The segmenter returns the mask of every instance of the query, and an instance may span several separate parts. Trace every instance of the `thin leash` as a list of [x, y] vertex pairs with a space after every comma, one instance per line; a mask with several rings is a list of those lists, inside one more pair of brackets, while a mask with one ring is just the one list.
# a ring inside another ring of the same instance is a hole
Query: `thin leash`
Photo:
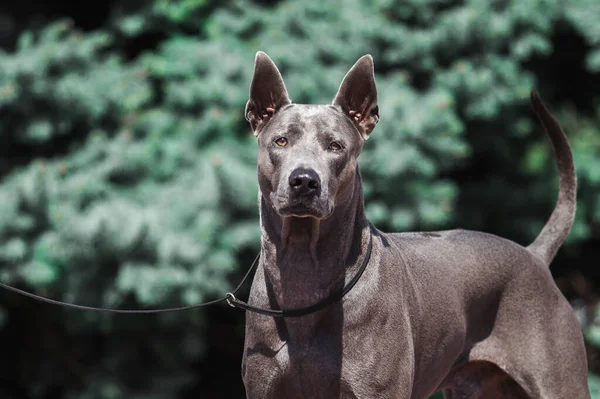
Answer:
[[227, 301], [230, 295], [232, 296], [239, 291], [255, 267], [260, 257], [260, 252], [255, 258], [242, 280], [234, 290], [223, 297], [199, 304], [179, 307], [159, 309], [121, 309], [97, 307], [87, 306], [64, 302], [43, 297], [5, 284], [0, 282], [0, 287], [1, 287], [36, 300], [55, 305], [82, 310], [127, 314], [146, 314], [170, 312], [189, 310], [208, 306]]
[[372, 250], [372, 227], [369, 223], [369, 242], [362, 262], [359, 268], [348, 284], [344, 286], [342, 290], [312, 305], [306, 307], [291, 309], [284, 309], [278, 310], [256, 307], [236, 298], [235, 295], [241, 288], [255, 269], [260, 257], [260, 252], [255, 258], [250, 267], [240, 282], [233, 291], [226, 293], [223, 297], [199, 304], [179, 307], [159, 309], [119, 309], [87, 306], [74, 304], [60, 301], [36, 295], [0, 282], [0, 287], [27, 297], [43, 302], [51, 304], [81, 310], [126, 314], [149, 314], [181, 311], [195, 309], [214, 305], [225, 301], [229, 306], [257, 313], [263, 315], [275, 317], [297, 317], [313, 313], [341, 300], [356, 284], [365, 270], [369, 262]]

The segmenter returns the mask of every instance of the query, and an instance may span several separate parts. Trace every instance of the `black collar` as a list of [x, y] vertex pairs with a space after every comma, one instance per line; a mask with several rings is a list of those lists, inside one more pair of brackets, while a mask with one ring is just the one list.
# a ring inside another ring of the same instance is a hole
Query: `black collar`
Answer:
[[[333, 294], [310, 306], [300, 308], [275, 310], [271, 309], [256, 307], [238, 299], [230, 292], [226, 294], [227, 302], [230, 306], [239, 308], [266, 316], [279, 317], [297, 317], [302, 316], [316, 312], [326, 307], [339, 301], [353, 288], [360, 278], [368, 265], [370, 259], [372, 248], [372, 238], [373, 234], [371, 225], [369, 223], [369, 240], [366, 252], [362, 263], [356, 273], [344, 288], [339, 292]], [[240, 284], [241, 285], [246, 280], [257, 263], [256, 259]]]

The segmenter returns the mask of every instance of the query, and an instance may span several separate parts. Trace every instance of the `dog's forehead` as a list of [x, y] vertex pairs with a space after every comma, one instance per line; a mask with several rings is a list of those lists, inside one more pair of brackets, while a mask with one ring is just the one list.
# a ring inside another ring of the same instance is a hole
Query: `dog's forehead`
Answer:
[[287, 129], [318, 132], [323, 130], [332, 131], [345, 128], [353, 128], [348, 117], [342, 113], [340, 109], [332, 105], [295, 104], [291, 104], [282, 108], [275, 119], [272, 128], [279, 130]]

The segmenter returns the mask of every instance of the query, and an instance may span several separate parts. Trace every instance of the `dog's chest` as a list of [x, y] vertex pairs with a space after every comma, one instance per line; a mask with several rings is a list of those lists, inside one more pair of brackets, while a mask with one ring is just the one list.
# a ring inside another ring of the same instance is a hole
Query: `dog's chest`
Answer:
[[[261, 395], [251, 396], [249, 397], [322, 398], [329, 398], [338, 396], [340, 384], [340, 376], [342, 372], [342, 348], [333, 338], [326, 336], [303, 342], [282, 342], [274, 348], [259, 345], [247, 351], [244, 364], [244, 377], [248, 391], [260, 391]], [[268, 387], [268, 391], [264, 389]]]
[[[398, 382], [398, 377], [403, 368], [399, 361], [402, 358], [389, 349], [403, 347], [396, 336], [394, 346], [388, 345], [385, 339], [377, 338], [382, 336], [371, 332], [363, 334], [332, 334], [325, 332], [312, 338], [301, 342], [262, 340], [260, 344], [248, 346], [244, 363], [244, 378], [249, 398], [314, 398], [391, 397], [390, 393]], [[383, 351], [380, 346], [389, 348]], [[262, 338], [269, 336], [260, 334]]]

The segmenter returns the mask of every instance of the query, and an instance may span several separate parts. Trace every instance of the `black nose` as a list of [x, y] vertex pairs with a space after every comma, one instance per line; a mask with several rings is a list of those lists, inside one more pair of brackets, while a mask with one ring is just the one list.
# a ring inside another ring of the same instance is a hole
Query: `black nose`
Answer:
[[317, 173], [313, 169], [298, 168], [291, 173], [288, 180], [293, 193], [303, 196], [314, 196], [319, 194], [321, 185], [320, 179]]

